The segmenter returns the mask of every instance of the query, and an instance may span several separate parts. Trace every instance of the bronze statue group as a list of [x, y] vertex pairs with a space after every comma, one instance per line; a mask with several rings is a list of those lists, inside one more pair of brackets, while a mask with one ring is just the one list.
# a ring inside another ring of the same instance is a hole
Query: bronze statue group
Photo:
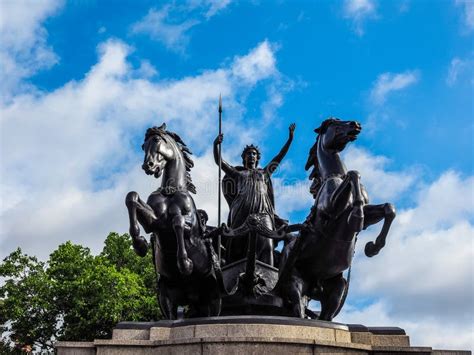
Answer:
[[[342, 274], [350, 268], [358, 235], [370, 225], [383, 221], [382, 229], [374, 242], [365, 243], [365, 254], [370, 257], [376, 255], [384, 245], [391, 224], [395, 216], [395, 208], [389, 203], [375, 205], [369, 204], [368, 194], [363, 186], [358, 171], [347, 171], [339, 153], [362, 132], [359, 122], [328, 118], [317, 128], [315, 144], [311, 147], [305, 169], [312, 169], [310, 193], [314, 196], [314, 203], [305, 221], [293, 225], [276, 214], [271, 177], [289, 150], [295, 133], [295, 124], [290, 124], [288, 139], [278, 154], [263, 167], [259, 167], [261, 154], [258, 147], [249, 144], [242, 152], [242, 166], [234, 166], [223, 160], [220, 153], [224, 135], [220, 134], [215, 138], [213, 151], [216, 164], [223, 170], [222, 191], [229, 206], [227, 222], [215, 227], [207, 226], [207, 212], [197, 209], [190, 193], [197, 193], [190, 174], [193, 164], [190, 151], [178, 134], [168, 131], [165, 124], [147, 130], [143, 147], [145, 155], [142, 167], [147, 174], [162, 178], [160, 187], [143, 202], [135, 191], [125, 197], [130, 219], [130, 233], [135, 251], [143, 257], [150, 249], [158, 279], [157, 293], [163, 315], [170, 320], [178, 318], [178, 307], [185, 307], [185, 317], [203, 317], [225, 315], [275, 315], [317, 319], [330, 321], [338, 314], [344, 303], [349, 287], [349, 279]], [[320, 301], [320, 312], [308, 308], [310, 299]], [[150, 242], [140, 235], [140, 224], [151, 235]], [[275, 249], [279, 241], [283, 246], [281, 252]]]

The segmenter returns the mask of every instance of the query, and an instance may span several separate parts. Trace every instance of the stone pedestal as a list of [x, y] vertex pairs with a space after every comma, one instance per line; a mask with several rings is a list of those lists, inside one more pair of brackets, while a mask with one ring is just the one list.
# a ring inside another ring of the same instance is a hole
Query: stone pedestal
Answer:
[[117, 325], [110, 340], [96, 340], [92, 342], [57, 342], [56, 347], [58, 355], [99, 355], [192, 354], [269, 354], [273, 355], [330, 353], [335, 354], [397, 354], [412, 353], [435, 354], [471, 354], [467, 351], [448, 351], [434, 350], [429, 347], [411, 347], [404, 329], [388, 327], [367, 327], [360, 325], [348, 325], [330, 322], [281, 317], [259, 316], [232, 316], [230, 317], [200, 318], [183, 320], [140, 323], [134, 322], [122, 322]]

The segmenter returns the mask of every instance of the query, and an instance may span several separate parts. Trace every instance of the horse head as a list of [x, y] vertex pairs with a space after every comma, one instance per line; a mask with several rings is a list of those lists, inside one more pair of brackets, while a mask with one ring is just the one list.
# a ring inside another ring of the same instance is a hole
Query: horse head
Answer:
[[355, 121], [345, 121], [335, 118], [329, 118], [322, 122], [321, 126], [314, 130], [318, 135], [318, 139], [320, 139], [322, 148], [328, 151], [337, 152], [341, 152], [349, 142], [355, 141], [362, 128], [360, 123]]
[[318, 190], [322, 182], [326, 176], [337, 174], [343, 175], [347, 172], [338, 153], [345, 149], [346, 145], [356, 139], [362, 128], [359, 122], [353, 121], [343, 121], [339, 119], [331, 117], [322, 122], [320, 126], [314, 130], [318, 134], [315, 143], [311, 149], [305, 167], [306, 171], [313, 167], [309, 179], [314, 181], [311, 190], [313, 194]]
[[163, 124], [159, 127], [155, 127], [149, 128], [146, 132], [145, 139], [142, 148], [145, 153], [144, 162], [142, 166], [143, 169], [147, 175], [153, 175], [157, 178], [161, 176], [164, 168], [169, 160], [173, 159], [174, 152], [167, 137], [166, 128], [166, 124]]

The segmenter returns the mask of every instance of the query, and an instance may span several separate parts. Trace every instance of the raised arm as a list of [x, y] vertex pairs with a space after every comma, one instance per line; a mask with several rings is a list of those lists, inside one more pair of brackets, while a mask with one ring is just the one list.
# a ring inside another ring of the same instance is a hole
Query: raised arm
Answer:
[[269, 162], [265, 168], [266, 171], [271, 175], [277, 168], [287, 153], [290, 146], [292, 142], [294, 135], [294, 131], [296, 127], [295, 123], [292, 123], [289, 127], [289, 137], [287, 141], [278, 154]]
[[[223, 140], [223, 134], [220, 134], [215, 138], [213, 148], [214, 158], [217, 165], [219, 165], [219, 159], [218, 148], [221, 144]], [[233, 175], [237, 172], [232, 166], [225, 161], [224, 161], [221, 156], [221, 169], [227, 174], [232, 176]]]

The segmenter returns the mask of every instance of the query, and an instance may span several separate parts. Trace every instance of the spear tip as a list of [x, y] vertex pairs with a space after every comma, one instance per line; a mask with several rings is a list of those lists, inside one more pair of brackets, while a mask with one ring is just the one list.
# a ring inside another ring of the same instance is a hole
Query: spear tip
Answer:
[[222, 113], [222, 98], [220, 93], [219, 100], [219, 109], [218, 107], [219, 113]]

